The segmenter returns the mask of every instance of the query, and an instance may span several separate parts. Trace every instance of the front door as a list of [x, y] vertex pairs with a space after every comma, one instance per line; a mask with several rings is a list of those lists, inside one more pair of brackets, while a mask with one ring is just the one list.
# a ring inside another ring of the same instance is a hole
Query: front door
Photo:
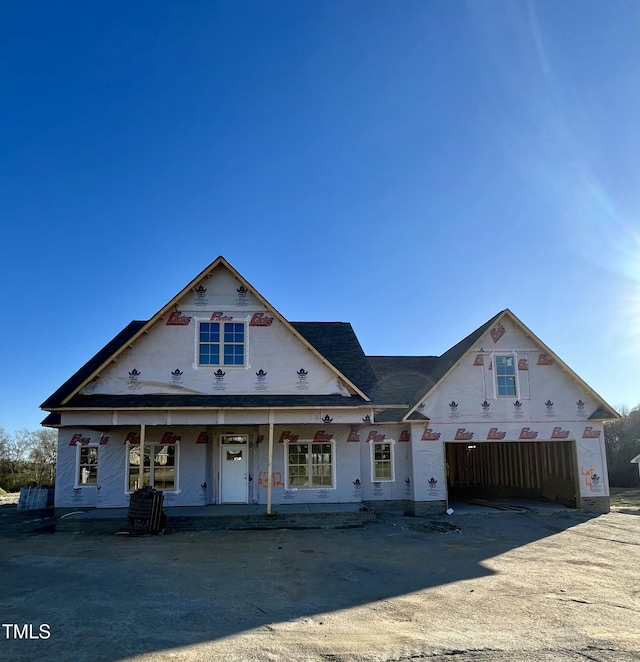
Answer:
[[220, 503], [248, 503], [248, 437], [240, 435], [225, 435], [221, 438], [220, 473]]

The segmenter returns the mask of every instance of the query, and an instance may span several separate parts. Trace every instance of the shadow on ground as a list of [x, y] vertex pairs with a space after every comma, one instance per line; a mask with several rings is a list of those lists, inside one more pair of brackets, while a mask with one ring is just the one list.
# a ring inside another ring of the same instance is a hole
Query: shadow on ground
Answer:
[[51, 659], [113, 660], [216, 640], [248, 630], [269, 628], [272, 624], [341, 610], [491, 574], [484, 561], [588, 521], [590, 516], [577, 511], [544, 514], [508, 513], [422, 518], [388, 515], [360, 529], [332, 530], [217, 531], [134, 538], [116, 535], [48, 534], [52, 523], [43, 512], [15, 515], [15, 506], [0, 506], [0, 622], [51, 626], [49, 640], [0, 641], [0, 658], [11, 660]]

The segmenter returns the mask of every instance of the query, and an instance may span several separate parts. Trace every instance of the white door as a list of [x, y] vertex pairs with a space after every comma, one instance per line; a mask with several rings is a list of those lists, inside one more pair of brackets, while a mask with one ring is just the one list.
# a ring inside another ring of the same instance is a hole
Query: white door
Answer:
[[248, 503], [248, 443], [221, 443], [220, 472], [220, 499], [221, 503]]

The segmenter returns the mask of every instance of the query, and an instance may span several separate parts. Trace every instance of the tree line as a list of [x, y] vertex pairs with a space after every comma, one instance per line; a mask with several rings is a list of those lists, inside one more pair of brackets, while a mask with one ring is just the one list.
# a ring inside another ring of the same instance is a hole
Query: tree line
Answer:
[[8, 434], [4, 429], [0, 427], [0, 488], [8, 492], [17, 492], [22, 487], [38, 485], [43, 486], [53, 486], [55, 482], [57, 443], [57, 431], [50, 429], [42, 429], [31, 431], [25, 429], [19, 430], [12, 435]]
[[640, 477], [637, 463], [632, 465], [631, 460], [640, 454], [640, 405], [629, 411], [624, 407], [620, 408], [621, 419], [605, 423], [605, 438], [609, 480], [611, 487], [640, 487]]

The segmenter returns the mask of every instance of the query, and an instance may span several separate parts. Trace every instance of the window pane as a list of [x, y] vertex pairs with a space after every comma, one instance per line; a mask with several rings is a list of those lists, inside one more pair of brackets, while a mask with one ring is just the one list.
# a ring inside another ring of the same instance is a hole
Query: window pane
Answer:
[[389, 462], [380, 462], [375, 464], [375, 477], [382, 479], [389, 479], [392, 477], [391, 470], [391, 466]]
[[516, 397], [515, 357], [512, 355], [507, 356], [495, 356], [496, 377], [497, 395], [503, 397]]
[[220, 327], [219, 323], [201, 323], [200, 328], [200, 342], [219, 342], [220, 338]]
[[501, 396], [516, 396], [515, 377], [508, 377], [497, 377], [498, 395]]
[[224, 365], [244, 365], [244, 345], [235, 345], [224, 345]]
[[175, 456], [176, 450], [175, 446], [165, 446], [155, 445], [153, 448], [154, 466], [153, 477], [153, 486], [157, 489], [175, 489]]
[[98, 449], [94, 447], [85, 447], [80, 449], [80, 464], [97, 464], [97, 459]]
[[373, 452], [373, 478], [376, 480], [393, 480], [392, 449], [392, 445], [389, 443], [379, 443], [374, 445]]
[[515, 375], [515, 362], [513, 356], [496, 356], [496, 375]]
[[299, 466], [289, 465], [289, 487], [308, 487], [308, 474], [306, 466]]
[[245, 435], [222, 435], [221, 439], [221, 443], [226, 444], [248, 444], [248, 437]]
[[199, 361], [201, 365], [219, 365], [219, 345], [201, 345], [200, 348], [200, 361]]
[[288, 457], [289, 461], [288, 472], [288, 481], [289, 487], [300, 488], [309, 487], [308, 454], [309, 444], [290, 444], [288, 447]]
[[171, 490], [175, 489], [175, 467], [163, 466], [154, 470], [154, 486], [156, 489]]
[[242, 365], [244, 362], [244, 347], [241, 345], [225, 345], [224, 350], [224, 361], [225, 365]]
[[225, 323], [224, 328], [224, 339], [225, 343], [244, 343], [244, 324], [240, 323]]
[[288, 449], [288, 487], [329, 487], [333, 486], [332, 465], [332, 444], [301, 444], [289, 444]]
[[98, 453], [98, 447], [82, 447], [79, 453], [78, 476], [78, 484], [85, 485], [97, 485], [97, 479]]
[[133, 491], [139, 488], [139, 485], [140, 445], [131, 445], [129, 448], [129, 490]]

